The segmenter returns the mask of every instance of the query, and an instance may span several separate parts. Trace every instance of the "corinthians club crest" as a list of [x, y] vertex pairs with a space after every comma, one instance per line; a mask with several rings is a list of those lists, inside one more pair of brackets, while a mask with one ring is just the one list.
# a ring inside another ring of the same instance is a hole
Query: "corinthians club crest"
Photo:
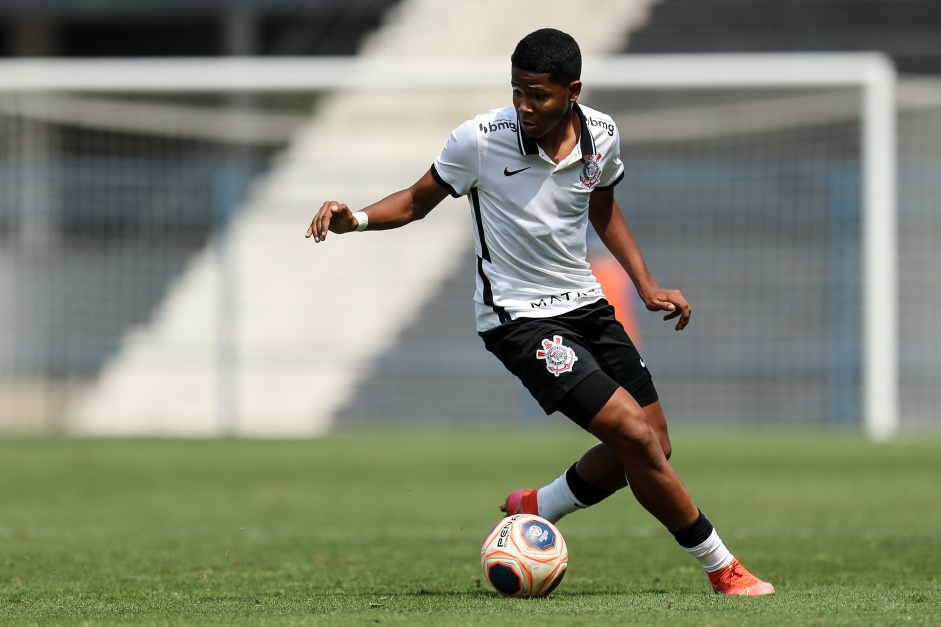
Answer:
[[588, 155], [582, 158], [583, 166], [580, 175], [580, 180], [582, 184], [589, 188], [594, 187], [600, 180], [602, 173], [600, 162], [602, 156], [600, 153], [595, 155]]
[[545, 339], [541, 341], [543, 348], [536, 351], [536, 358], [545, 360], [547, 369], [557, 377], [563, 373], [572, 371], [574, 364], [578, 359], [573, 349], [562, 344], [563, 338], [560, 336], [554, 336], [552, 341]]

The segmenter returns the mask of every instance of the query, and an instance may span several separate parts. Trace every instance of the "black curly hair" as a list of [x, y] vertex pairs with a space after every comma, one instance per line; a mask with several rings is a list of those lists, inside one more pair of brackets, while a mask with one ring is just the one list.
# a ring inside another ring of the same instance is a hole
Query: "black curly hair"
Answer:
[[566, 33], [552, 28], [543, 28], [529, 34], [518, 43], [511, 57], [512, 67], [540, 74], [548, 74], [551, 81], [566, 86], [580, 79], [582, 60], [580, 49], [574, 38]]

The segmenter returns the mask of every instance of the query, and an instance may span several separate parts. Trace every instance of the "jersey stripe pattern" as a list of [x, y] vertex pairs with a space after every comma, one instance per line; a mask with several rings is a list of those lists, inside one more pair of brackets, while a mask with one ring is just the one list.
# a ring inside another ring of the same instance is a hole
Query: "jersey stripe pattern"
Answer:
[[574, 108], [581, 125], [580, 140], [570, 155], [555, 164], [522, 129], [513, 106], [493, 110], [471, 119], [455, 129], [432, 167], [432, 175], [454, 197], [466, 196], [472, 212], [477, 260], [475, 300], [477, 330], [482, 332], [517, 318], [553, 316], [605, 298], [586, 258], [589, 196], [595, 190], [610, 188], [619, 183], [624, 173], [619, 151], [619, 135], [612, 117], [576, 103]]

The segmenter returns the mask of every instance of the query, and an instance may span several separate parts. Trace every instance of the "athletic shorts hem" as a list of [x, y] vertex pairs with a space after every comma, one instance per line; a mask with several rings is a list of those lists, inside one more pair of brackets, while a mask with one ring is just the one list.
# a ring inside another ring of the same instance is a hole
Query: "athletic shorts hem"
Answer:
[[537, 401], [547, 415], [554, 413], [561, 402], [574, 388], [594, 373], [602, 372], [600, 366], [581, 372], [569, 382], [569, 387], [565, 389], [561, 389], [556, 393], [549, 395], [541, 400], [537, 398]]
[[617, 382], [610, 378], [603, 370], [599, 369], [584, 378], [582, 382], [576, 385], [560, 400], [555, 409], [564, 415], [582, 428], [587, 430], [587, 426], [610, 400], [620, 387]]

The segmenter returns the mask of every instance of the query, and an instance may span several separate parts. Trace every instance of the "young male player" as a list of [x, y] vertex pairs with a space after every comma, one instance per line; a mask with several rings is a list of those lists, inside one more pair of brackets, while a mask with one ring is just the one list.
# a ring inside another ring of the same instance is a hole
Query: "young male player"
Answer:
[[773, 586], [752, 576], [728, 550], [708, 520], [696, 507], [668, 460], [671, 450], [664, 413], [646, 365], [615, 316], [586, 260], [586, 234], [588, 221], [631, 279], [649, 311], [666, 311], [665, 320], [677, 319], [676, 330], [686, 328], [692, 310], [680, 291], [663, 289], [652, 278], [612, 191], [623, 175], [617, 128], [611, 117], [579, 104], [581, 55], [574, 38], [556, 29], [541, 29], [521, 39], [511, 58], [512, 105], [477, 116], [457, 128], [431, 167], [416, 183], [356, 212], [339, 201], [325, 201], [305, 234], [321, 243], [329, 233], [393, 229], [423, 218], [448, 195], [468, 197], [474, 220], [477, 260], [475, 304], [477, 328], [486, 346], [523, 383], [548, 414], [558, 410], [601, 441], [555, 482], [539, 490], [518, 490], [510, 495], [502, 509], [508, 513], [537, 513], [551, 520], [592, 504], [629, 485], [636, 499], [674, 535], [678, 543], [701, 563], [718, 593], [736, 595], [772, 595]]

